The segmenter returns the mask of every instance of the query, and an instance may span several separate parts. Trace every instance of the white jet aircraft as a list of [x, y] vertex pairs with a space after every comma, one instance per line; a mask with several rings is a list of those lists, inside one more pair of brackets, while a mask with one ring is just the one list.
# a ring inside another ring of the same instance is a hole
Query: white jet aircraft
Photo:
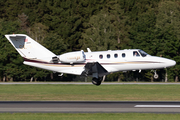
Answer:
[[173, 60], [167, 59], [167, 58], [152, 56], [148, 54], [142, 50], [138, 49], [118, 50], [114, 50], [102, 51], [92, 52], [88, 47], [87, 50], [89, 52], [84, 52], [83, 50], [79, 51], [66, 53], [61, 55], [57, 55], [53, 53], [28, 36], [23, 34], [11, 34], [9, 35], [5, 35], [5, 36], [18, 52], [24, 59], [24, 64], [56, 72], [61, 73], [71, 74], [78, 75], [91, 76], [92, 78], [92, 83], [96, 85], [100, 85], [102, 81], [104, 76], [111, 73], [121, 71], [139, 70], [139, 71], [143, 70], [152, 69], [159, 69], [173, 66], [177, 63]]

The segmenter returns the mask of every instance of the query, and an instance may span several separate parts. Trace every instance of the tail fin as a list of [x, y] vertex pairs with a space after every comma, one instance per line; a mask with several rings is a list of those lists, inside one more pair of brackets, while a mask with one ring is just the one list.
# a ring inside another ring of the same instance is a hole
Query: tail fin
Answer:
[[39, 59], [44, 58], [51, 57], [51, 58], [55, 56], [56, 56], [56, 55], [38, 43], [28, 36], [23, 34], [12, 34], [8, 35], [5, 35], [5, 36], [18, 52], [22, 57], [27, 58]]

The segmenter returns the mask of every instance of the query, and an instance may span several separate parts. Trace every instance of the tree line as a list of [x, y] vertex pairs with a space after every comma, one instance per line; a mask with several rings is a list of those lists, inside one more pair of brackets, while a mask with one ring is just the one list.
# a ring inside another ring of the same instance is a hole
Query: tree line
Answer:
[[22, 59], [4, 36], [6, 34], [10, 34], [14, 33], [19, 34], [27, 34], [53, 52], [58, 55], [66, 52], [77, 51], [82, 49], [85, 51], [88, 46], [92, 51], [107, 50], [134, 49], [141, 49], [153, 56], [159, 56], [169, 58], [174, 60], [178, 63], [174, 67], [165, 69], [157, 70], [159, 77], [157, 80], [153, 79], [153, 72], [149, 70], [140, 72], [136, 71], [136, 72], [129, 71], [125, 73], [119, 72], [106, 76], [106, 81], [175, 81], [179, 81], [180, 63], [180, 54], [179, 56], [180, 48], [180, 1], [178, 0], [89, 0], [91, 1], [85, 0], [1, 0], [0, 3], [0, 81], [48, 81], [57, 80], [66, 81], [85, 80], [82, 78], [71, 75], [65, 75], [62, 77], [57, 77], [57, 74], [44, 70], [23, 65], [23, 59]]

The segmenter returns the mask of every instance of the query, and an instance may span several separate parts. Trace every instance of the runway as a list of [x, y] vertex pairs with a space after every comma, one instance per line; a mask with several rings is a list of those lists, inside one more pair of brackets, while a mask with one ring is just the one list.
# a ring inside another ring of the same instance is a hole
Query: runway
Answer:
[[129, 101], [127, 102], [121, 101], [75, 101], [0, 101], [0, 112], [3, 113], [25, 113], [74, 113], [180, 113], [180, 102], [160, 102], [156, 101], [152, 102], [146, 101]]

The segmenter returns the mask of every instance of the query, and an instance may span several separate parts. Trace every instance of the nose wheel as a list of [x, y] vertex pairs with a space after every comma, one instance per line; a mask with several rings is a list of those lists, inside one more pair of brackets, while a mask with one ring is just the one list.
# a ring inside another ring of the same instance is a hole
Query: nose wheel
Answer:
[[154, 79], [158, 79], [159, 76], [158, 75], [156, 72], [156, 70], [153, 70], [154, 74]]

